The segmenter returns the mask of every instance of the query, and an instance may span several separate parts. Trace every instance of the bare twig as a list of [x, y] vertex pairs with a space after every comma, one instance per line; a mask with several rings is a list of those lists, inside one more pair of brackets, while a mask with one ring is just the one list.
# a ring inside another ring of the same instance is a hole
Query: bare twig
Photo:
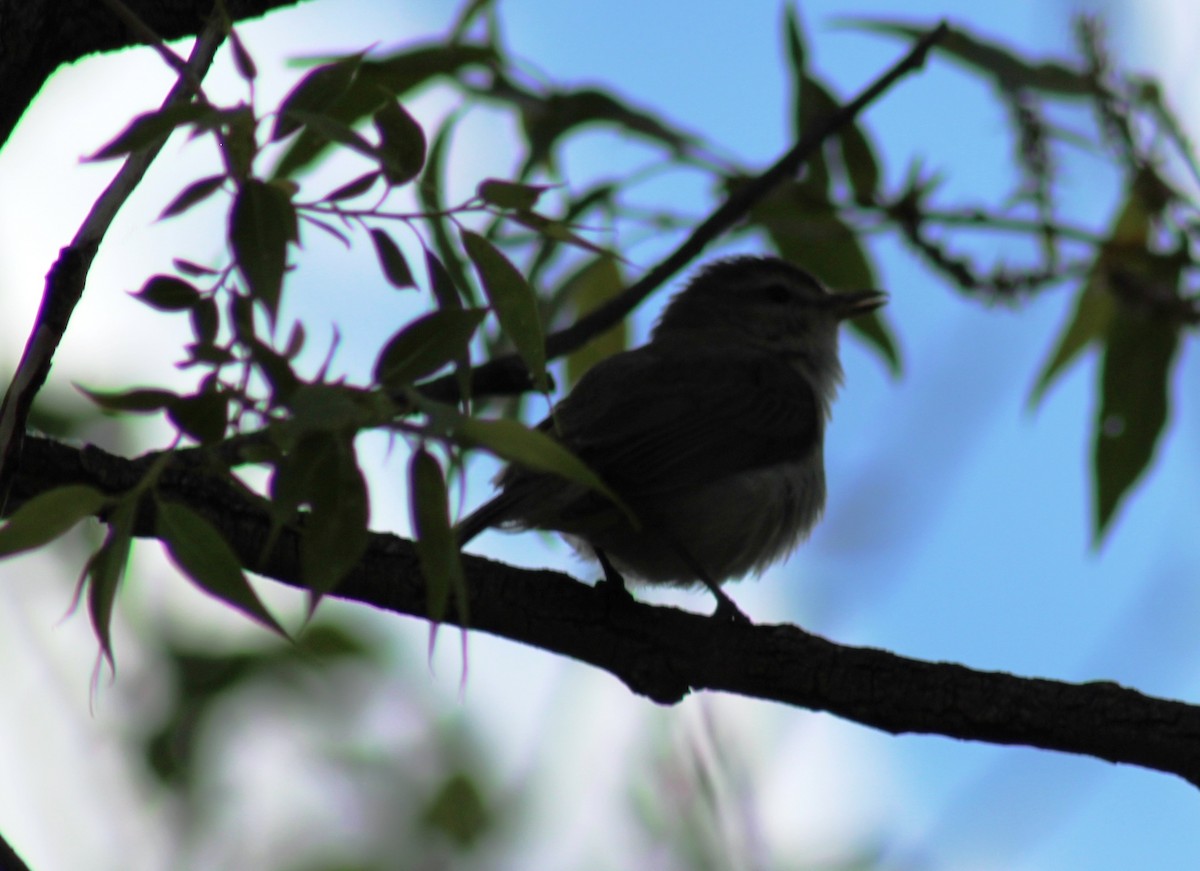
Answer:
[[[732, 227], [782, 182], [795, 176], [806, 160], [831, 136], [850, 123], [868, 106], [902, 77], [923, 66], [929, 50], [948, 33], [948, 25], [943, 21], [916, 43], [909, 52], [888, 71], [858, 95], [808, 132], [772, 166], [733, 193], [670, 254], [624, 291], [571, 325], [548, 336], [546, 340], [547, 359], [555, 359], [571, 352], [621, 321], [653, 292], [704, 250], [711, 243]], [[513, 370], [523, 368], [516, 355], [506, 355], [483, 364], [474, 370], [475, 384], [486, 385], [494, 377], [511, 382]], [[447, 399], [458, 395], [454, 376], [446, 376], [423, 386], [427, 394]]]

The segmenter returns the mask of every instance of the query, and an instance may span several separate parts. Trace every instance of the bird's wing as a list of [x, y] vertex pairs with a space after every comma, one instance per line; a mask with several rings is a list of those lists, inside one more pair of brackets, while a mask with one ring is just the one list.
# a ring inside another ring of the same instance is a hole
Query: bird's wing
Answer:
[[789, 364], [775, 356], [736, 348], [659, 349], [652, 345], [616, 356], [592, 368], [554, 412], [557, 435], [619, 493], [630, 498], [688, 488], [746, 471], [804, 458], [816, 447], [822, 427], [821, 413], [811, 387]]

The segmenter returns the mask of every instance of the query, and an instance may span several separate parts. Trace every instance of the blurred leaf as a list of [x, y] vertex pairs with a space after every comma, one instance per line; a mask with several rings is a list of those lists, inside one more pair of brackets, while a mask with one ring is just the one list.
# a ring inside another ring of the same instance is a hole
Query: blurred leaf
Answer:
[[[571, 302], [574, 318], [577, 319], [592, 311], [624, 290], [624, 282], [617, 261], [613, 257], [602, 256], [591, 260], [564, 282], [562, 290], [563, 297]], [[577, 383], [584, 373], [596, 363], [627, 348], [629, 339], [629, 327], [626, 319], [622, 319], [613, 327], [590, 341], [582, 347], [568, 355], [566, 362], [568, 387]]]
[[143, 287], [133, 296], [156, 310], [167, 312], [190, 310], [201, 298], [199, 291], [190, 283], [174, 276], [157, 275], [149, 279]]
[[83, 485], [67, 485], [41, 493], [26, 502], [10, 516], [0, 531], [0, 558], [39, 548], [58, 538], [83, 519], [94, 515], [109, 502], [109, 497], [97, 489]]
[[230, 217], [229, 236], [235, 260], [245, 279], [252, 296], [264, 306], [272, 323], [276, 317], [281, 294], [283, 276], [286, 265], [288, 243], [298, 240], [296, 211], [290, 197], [281, 186], [250, 178], [244, 181], [239, 187]]
[[213, 276], [219, 274], [218, 270], [203, 266], [187, 260], [179, 258], [174, 258], [172, 262], [176, 269], [183, 273], [194, 277]]
[[1093, 268], [1078, 295], [1074, 313], [1062, 331], [1053, 353], [1043, 366], [1028, 401], [1031, 408], [1039, 404], [1048, 389], [1086, 347], [1106, 336], [1115, 312], [1115, 301], [1107, 288], [1103, 267], [1098, 265]]
[[398, 289], [412, 288], [416, 286], [415, 281], [404, 257], [398, 246], [388, 233], [382, 229], [374, 228], [369, 232], [379, 261], [385, 277], [390, 284]]
[[376, 360], [373, 378], [387, 389], [398, 389], [434, 372], [465, 354], [472, 336], [487, 313], [487, 309], [451, 309], [435, 311], [416, 320], [394, 335], [387, 343]]
[[225, 175], [215, 175], [203, 178], [192, 183], [182, 190], [160, 214], [159, 219], [165, 219], [182, 213], [204, 200], [220, 189], [225, 179]]
[[518, 176], [525, 179], [539, 167], [554, 168], [553, 152], [560, 139], [579, 128], [598, 123], [615, 125], [619, 130], [655, 141], [665, 146], [676, 156], [685, 153], [692, 143], [692, 138], [668, 126], [654, 113], [634, 109], [610, 94], [597, 89], [587, 88], [575, 91], [555, 92], [541, 98], [534, 94], [522, 92], [513, 102], [520, 112], [529, 154]]
[[1095, 512], [1094, 543], [1099, 546], [1110, 527], [1117, 507], [1149, 466], [1168, 415], [1170, 377], [1179, 334], [1179, 324], [1123, 306], [1114, 312], [1106, 343], [1101, 380], [1101, 404], [1094, 435]]
[[181, 431], [201, 444], [214, 444], [224, 437], [229, 415], [229, 397], [225, 392], [214, 389], [207, 389], [190, 396], [176, 397], [167, 408], [168, 419]]
[[478, 273], [492, 308], [496, 314], [502, 330], [512, 343], [530, 371], [531, 377], [537, 389], [547, 390], [545, 345], [536, 296], [524, 277], [508, 259], [484, 237], [463, 229], [461, 233], [466, 250]]
[[109, 529], [103, 544], [90, 558], [85, 571], [88, 577], [88, 604], [92, 625], [103, 654], [111, 666], [115, 667], [111, 636], [111, 620], [117, 592], [127, 564], [132, 540], [132, 530], [137, 496], [123, 498], [117, 505], [109, 522]]
[[[363, 54], [356, 54], [341, 58], [331, 63], [314, 68], [297, 83], [281, 103], [272, 135], [272, 140], [277, 141], [300, 129], [302, 123], [294, 116], [294, 112], [323, 112], [348, 90], [362, 62]], [[291, 174], [282, 170], [282, 162], [275, 175], [284, 176]]]
[[380, 139], [379, 154], [382, 171], [389, 184], [396, 186], [409, 182], [419, 174], [425, 162], [426, 142], [424, 132], [420, 126], [397, 100], [389, 100], [373, 115], [373, 122]]
[[501, 209], [519, 211], [527, 211], [532, 209], [545, 191], [552, 187], [548, 185], [539, 185], [525, 184], [494, 179], [486, 179], [477, 186], [476, 195], [486, 203]]
[[491, 827], [491, 818], [479, 789], [474, 780], [466, 773], [458, 772], [449, 776], [432, 799], [422, 815], [422, 824], [441, 833], [460, 848], [468, 848], [478, 843]]
[[449, 232], [442, 186], [443, 163], [457, 116], [452, 114], [446, 120], [435, 136], [429, 151], [424, 172], [416, 187], [419, 202], [424, 212], [432, 216], [427, 222], [437, 255], [433, 256], [427, 248], [426, 261], [435, 296], [440, 307], [459, 306], [459, 294], [470, 302], [475, 295], [469, 282], [457, 247], [454, 243]]
[[878, 159], [869, 139], [859, 123], [850, 123], [841, 129], [839, 137], [844, 165], [856, 202], [866, 204], [873, 202], [878, 189], [881, 175]]
[[373, 170], [337, 188], [321, 199], [331, 202], [354, 198], [365, 193], [373, 186], [380, 176], [379, 171]]
[[373, 160], [377, 159], [378, 151], [368, 140], [349, 125], [336, 118], [317, 112], [295, 110], [290, 113], [289, 117], [302, 124], [306, 133], [315, 134], [328, 142], [341, 144], [362, 155]]
[[537, 232], [545, 237], [556, 241], [563, 242], [598, 255], [613, 256], [611, 252], [574, 233], [567, 224], [544, 216], [532, 210], [514, 212], [508, 215], [509, 219]]
[[80, 391], [91, 400], [106, 411], [118, 411], [136, 413], [144, 413], [155, 412], [167, 407], [179, 398], [174, 392], [160, 389], [145, 388], [116, 392], [95, 391], [76, 386]]
[[[934, 50], [948, 54], [954, 59], [992, 79], [1003, 92], [1025, 89], [1066, 97], [1085, 97], [1094, 92], [1086, 74], [1052, 62], [1036, 64], [1023, 60], [1014, 49], [979, 38], [958, 27], [950, 30], [948, 34], [934, 45]], [[841, 24], [858, 30], [902, 37], [915, 42], [927, 35], [929, 29], [898, 20], [850, 18], [841, 20]]]
[[368, 544], [369, 501], [366, 483], [358, 466], [352, 434], [315, 438], [316, 463], [311, 480], [313, 487], [307, 499], [312, 508], [302, 529], [300, 548], [302, 580], [305, 587], [313, 593], [310, 614], [323, 595], [331, 591], [360, 560]]
[[[448, 311], [461, 310], [463, 305], [454, 281], [446, 267], [433, 252], [425, 248], [426, 267], [434, 296], [441, 310]], [[469, 401], [471, 394], [470, 356], [465, 346], [462, 354], [454, 360], [454, 374], [460, 397], [464, 404]]]
[[216, 302], [212, 296], [196, 299], [189, 312], [192, 329], [198, 345], [212, 345], [216, 340], [219, 328], [219, 313]]
[[439, 622], [444, 618], [451, 595], [456, 600], [459, 618], [465, 626], [468, 621], [468, 600], [458, 547], [449, 518], [449, 504], [444, 475], [440, 465], [429, 452], [422, 448], [414, 453], [410, 462], [410, 515], [415, 537], [415, 544], [426, 586], [430, 618]]
[[[878, 287], [871, 263], [855, 232], [842, 221], [835, 207], [826, 200], [822, 191], [805, 181], [780, 187], [751, 210], [750, 220], [763, 228], [782, 257], [811, 272], [832, 289], [851, 291]], [[846, 326], [863, 338], [880, 355], [893, 375], [898, 375], [902, 368], [899, 349], [892, 331], [878, 311], [849, 320]]]
[[155, 111], [139, 115], [113, 140], [87, 159], [92, 162], [123, 156], [152, 145], [165, 138], [179, 126], [203, 119], [212, 120], [219, 117], [218, 110], [210, 106], [190, 102], [186, 103], [175, 103]]
[[257, 72], [256, 67], [251, 56], [245, 47], [236, 29], [230, 28], [229, 35], [236, 68], [240, 76], [249, 83], [256, 78]]
[[183, 504], [174, 502], [157, 502], [157, 533], [173, 563], [201, 589], [283, 636], [288, 635], [265, 607], [247, 580], [237, 556], [217, 529], [202, 516]]
[[[495, 58], [494, 50], [486, 46], [435, 43], [415, 46], [395, 55], [361, 61], [357, 75], [346, 89], [332, 101], [320, 107], [321, 112], [345, 125], [352, 126], [375, 113], [387, 100], [399, 98], [409, 91], [439, 76], [452, 76], [471, 66], [489, 65]], [[330, 143], [327, 139], [304, 129], [284, 154], [274, 172], [275, 177], [290, 176], [308, 167], [328, 150]]]

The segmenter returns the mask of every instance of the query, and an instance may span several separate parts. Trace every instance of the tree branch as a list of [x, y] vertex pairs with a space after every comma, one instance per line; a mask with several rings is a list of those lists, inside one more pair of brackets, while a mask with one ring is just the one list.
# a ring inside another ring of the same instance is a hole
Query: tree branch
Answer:
[[[1147, 696], [1107, 681], [1076, 684], [973, 670], [960, 665], [919, 661], [880, 650], [839, 645], [792, 626], [727, 624], [680, 610], [637, 603], [621, 604], [599, 590], [557, 572], [524, 570], [471, 555], [463, 556], [469, 596], [470, 627], [584, 662], [612, 673], [635, 692], [662, 704], [673, 704], [692, 691], [719, 690], [832, 714], [894, 734], [918, 733], [1067, 752], [1172, 773], [1200, 786], [1200, 707]], [[163, 497], [185, 501], [220, 529], [249, 571], [300, 588], [299, 534], [286, 528], [271, 554], [262, 555], [272, 521], [262, 505], [224, 480], [205, 473], [198, 463], [172, 462], [159, 481]], [[70, 483], [86, 483], [111, 493], [121, 493], [138, 481], [155, 454], [132, 461], [90, 447], [79, 449], [30, 435], [14, 485], [15, 501]], [[425, 589], [412, 542], [390, 535], [374, 534], [366, 555], [332, 595], [427, 620]], [[138, 519], [136, 535], [150, 537], [155, 523], [148, 507]], [[453, 612], [445, 622], [462, 625]]]
[[[58, 67], [93, 53], [111, 51], [141, 43], [140, 36], [119, 20], [102, 4], [92, 0], [0, 0], [0, 145], [6, 142], [22, 114], [32, 102], [43, 84]], [[199, 33], [213, 10], [213, 0], [131, 0], [127, 4], [142, 22], [164, 39], [172, 40]], [[300, 0], [225, 0], [228, 14], [234, 21], [262, 16], [272, 9], [296, 5]]]
[[[909, 52], [854, 99], [813, 126], [793, 147], [762, 173], [739, 187], [673, 251], [622, 292], [570, 325], [546, 337], [546, 353], [548, 361], [569, 354], [620, 322], [653, 292], [697, 256], [712, 242], [730, 229], [782, 182], [796, 175], [809, 157], [837, 132], [845, 127], [901, 78], [922, 67], [931, 48], [950, 31], [944, 20], [915, 43]], [[502, 384], [512, 383], [515, 369], [523, 368], [518, 356], [513, 353], [487, 362], [473, 369], [474, 384], [487, 388], [495, 378]], [[455, 376], [448, 375], [422, 385], [425, 394], [447, 401], [459, 396]]]

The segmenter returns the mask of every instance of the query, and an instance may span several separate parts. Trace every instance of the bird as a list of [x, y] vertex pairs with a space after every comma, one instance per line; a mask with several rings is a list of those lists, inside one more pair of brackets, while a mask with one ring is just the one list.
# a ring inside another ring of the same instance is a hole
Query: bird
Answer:
[[825, 507], [824, 432], [843, 373], [838, 354], [839, 323], [881, 307], [888, 297], [877, 289], [835, 293], [808, 272], [776, 256], [742, 255], [718, 259], [702, 267], [669, 302], [644, 346], [614, 354], [590, 368], [538, 427], [576, 454], [625, 505], [620, 507], [598, 491], [552, 473], [510, 464], [494, 480], [499, 492], [455, 526], [460, 548], [489, 526], [512, 530], [542, 529], [561, 533], [580, 555], [599, 562], [610, 590], [625, 591], [624, 581], [692, 587], [703, 583], [718, 601], [714, 616], [730, 620], [747, 619], [720, 585], [766, 568], [790, 554], [818, 521]]

